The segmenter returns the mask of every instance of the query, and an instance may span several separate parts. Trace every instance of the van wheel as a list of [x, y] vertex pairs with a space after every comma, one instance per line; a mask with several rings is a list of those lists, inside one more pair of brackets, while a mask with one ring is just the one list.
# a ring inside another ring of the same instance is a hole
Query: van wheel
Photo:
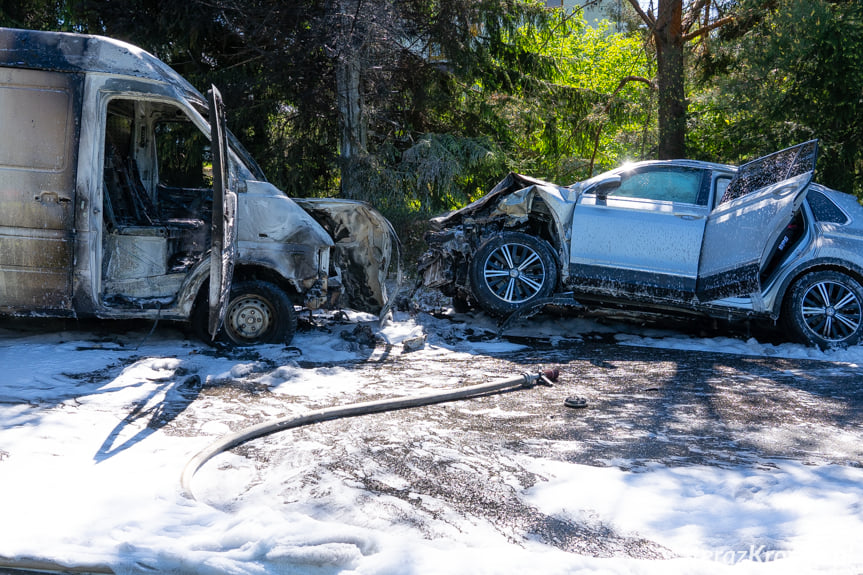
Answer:
[[[233, 283], [222, 327], [217, 339], [234, 346], [248, 346], [260, 344], [288, 344], [292, 340], [297, 328], [297, 317], [292, 304], [287, 294], [276, 286], [266, 281], [245, 281]], [[208, 309], [205, 298], [196, 307], [193, 319], [193, 326], [197, 335], [206, 341], [210, 340], [207, 332], [208, 316]]]
[[270, 283], [261, 281], [239, 282], [233, 286], [225, 314], [223, 332], [226, 338], [234, 345], [243, 346], [267, 343], [289, 344], [296, 332], [297, 318], [290, 300], [282, 290]]
[[506, 232], [492, 237], [479, 248], [470, 264], [470, 279], [474, 298], [481, 307], [490, 313], [497, 315], [505, 315], [515, 311], [524, 305], [549, 296], [556, 288], [558, 275], [557, 262], [552, 249], [544, 240], [520, 232]]
[[793, 284], [784, 303], [783, 318], [786, 325], [804, 343], [824, 348], [853, 345], [860, 342], [863, 331], [863, 286], [855, 279], [843, 273], [835, 271], [816, 271], [803, 276]]

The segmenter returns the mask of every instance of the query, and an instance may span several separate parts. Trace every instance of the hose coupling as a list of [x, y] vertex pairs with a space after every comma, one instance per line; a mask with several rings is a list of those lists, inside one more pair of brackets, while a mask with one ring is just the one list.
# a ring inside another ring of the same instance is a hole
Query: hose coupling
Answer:
[[538, 384], [549, 386], [553, 386], [553, 382], [557, 381], [559, 374], [559, 369], [546, 369], [536, 373], [523, 373], [523, 379], [524, 377], [523, 387], [528, 388]]

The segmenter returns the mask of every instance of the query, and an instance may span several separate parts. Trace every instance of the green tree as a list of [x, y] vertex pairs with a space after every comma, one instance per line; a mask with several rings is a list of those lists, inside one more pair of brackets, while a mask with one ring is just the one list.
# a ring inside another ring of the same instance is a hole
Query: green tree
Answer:
[[62, 0], [0, 0], [0, 25], [7, 27], [31, 29], [50, 30], [81, 31], [73, 10], [68, 3]]
[[391, 153], [377, 154], [372, 189], [403, 189], [403, 208], [424, 214], [458, 207], [484, 193], [509, 169], [556, 181], [571, 182], [591, 175], [595, 167], [607, 167], [623, 157], [641, 156], [645, 139], [651, 139], [652, 83], [647, 79], [649, 63], [637, 33], [613, 33], [607, 25], [588, 27], [579, 12], [550, 11], [542, 6], [513, 3], [527, 9], [516, 18], [510, 9], [504, 19], [474, 3], [475, 10], [458, 13], [446, 12], [441, 36], [429, 32], [423, 50], [432, 56], [425, 59], [437, 62], [421, 85], [428, 91], [415, 110], [421, 110], [422, 121], [403, 123], [401, 133], [410, 138], [408, 147], [391, 146]]
[[713, 57], [712, 63], [716, 68], [711, 87], [699, 101], [702, 124], [699, 129], [709, 132], [722, 146], [716, 151], [728, 160], [744, 159], [813, 138], [820, 138], [818, 179], [827, 185], [863, 196], [863, 4], [854, 0], [775, 0], [771, 2], [751, 2], [745, 6], [752, 16], [749, 27], [726, 41], [725, 50]]
[[[654, 104], [655, 84], [649, 79], [651, 75], [650, 63], [637, 33], [613, 32], [610, 22], [601, 22], [589, 27], [579, 14], [561, 15], [561, 24], [534, 36], [533, 48], [538, 52], [552, 55], [556, 60], [557, 73], [552, 79], [557, 90], [578, 93], [589, 108], [558, 107], [556, 98], [537, 103], [545, 107], [548, 118], [544, 125], [559, 133], [552, 135], [547, 128], [541, 137], [537, 134], [535, 146], [546, 164], [552, 164], [543, 171], [553, 178], [568, 179], [591, 176], [597, 167], [607, 168], [618, 163], [622, 158], [642, 157], [649, 140], [652, 146], [653, 136], [650, 130], [653, 120], [650, 110]], [[555, 166], [553, 162], [562, 162], [566, 166]], [[581, 169], [572, 171], [580, 163]]]
[[725, 13], [729, 6], [735, 6], [733, 2], [728, 3], [715, 0], [658, 0], [656, 13], [642, 10], [639, 0], [628, 0], [647, 27], [649, 36], [655, 48], [657, 68], [659, 143], [658, 156], [661, 160], [685, 157], [687, 103], [685, 87], [685, 52], [687, 44], [694, 40], [706, 38], [712, 31], [733, 21], [734, 17]]

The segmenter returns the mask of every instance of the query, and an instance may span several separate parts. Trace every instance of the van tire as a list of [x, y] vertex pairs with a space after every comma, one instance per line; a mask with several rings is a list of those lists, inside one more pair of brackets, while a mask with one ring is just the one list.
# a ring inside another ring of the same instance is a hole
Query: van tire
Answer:
[[[231, 346], [241, 347], [263, 344], [289, 344], [295, 335], [297, 327], [297, 317], [292, 302], [286, 293], [276, 286], [266, 281], [253, 280], [237, 282], [232, 285], [223, 325], [215, 340]], [[208, 309], [206, 297], [200, 297], [191, 321], [196, 335], [205, 341], [210, 342], [208, 330]]]

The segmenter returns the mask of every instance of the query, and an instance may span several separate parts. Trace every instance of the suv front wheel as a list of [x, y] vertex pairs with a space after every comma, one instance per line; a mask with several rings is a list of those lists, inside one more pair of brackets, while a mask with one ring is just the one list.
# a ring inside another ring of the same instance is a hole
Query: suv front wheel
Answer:
[[548, 243], [541, 239], [520, 232], [504, 232], [493, 237], [480, 246], [470, 264], [470, 279], [474, 298], [481, 307], [490, 313], [498, 315], [505, 315], [514, 312], [522, 306], [551, 295], [556, 288], [558, 276], [557, 262], [552, 249]]

